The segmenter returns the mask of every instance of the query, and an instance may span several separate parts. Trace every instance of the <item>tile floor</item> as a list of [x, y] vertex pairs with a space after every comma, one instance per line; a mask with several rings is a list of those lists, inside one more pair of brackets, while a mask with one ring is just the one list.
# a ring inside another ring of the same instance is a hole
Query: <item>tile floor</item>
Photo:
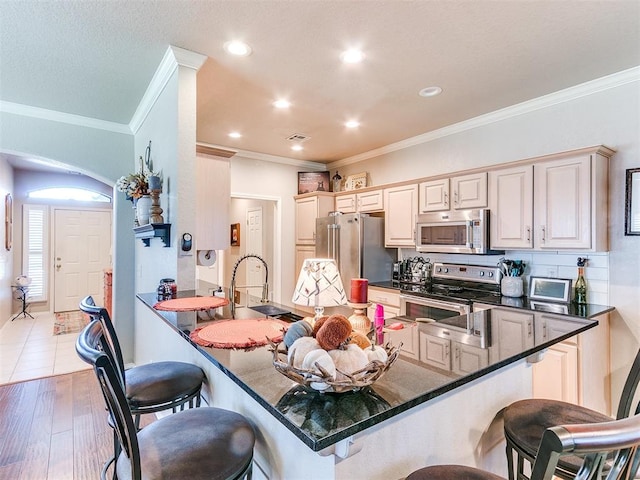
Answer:
[[54, 315], [49, 313], [33, 313], [34, 319], [20, 317], [12, 321], [7, 321], [0, 330], [0, 384], [4, 384], [73, 372], [90, 368], [87, 364], [80, 360], [75, 351], [75, 343], [78, 333], [53, 336]]

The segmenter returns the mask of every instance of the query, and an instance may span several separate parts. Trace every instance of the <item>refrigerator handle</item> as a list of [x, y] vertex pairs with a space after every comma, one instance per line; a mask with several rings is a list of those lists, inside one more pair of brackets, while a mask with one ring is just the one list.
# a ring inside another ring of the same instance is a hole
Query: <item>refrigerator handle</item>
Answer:
[[327, 234], [328, 242], [328, 257], [334, 259], [338, 265], [338, 268], [340, 268], [339, 261], [340, 257], [339, 246], [339, 230], [340, 226], [337, 224], [330, 224], [327, 226], [328, 230], [328, 236]]

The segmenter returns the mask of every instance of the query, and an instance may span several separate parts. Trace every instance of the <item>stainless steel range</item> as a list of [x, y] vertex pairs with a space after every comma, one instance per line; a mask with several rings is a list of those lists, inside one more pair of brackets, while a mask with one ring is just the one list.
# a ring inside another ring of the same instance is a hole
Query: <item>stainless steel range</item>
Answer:
[[435, 263], [433, 266], [431, 280], [422, 284], [400, 284], [400, 313], [406, 320], [424, 323], [434, 334], [447, 336], [447, 338], [460, 337], [465, 344], [474, 339], [479, 346], [485, 346], [489, 337], [486, 324], [473, 324], [481, 317], [469, 315], [473, 302], [489, 302], [500, 294], [501, 271], [498, 267], [445, 263]]

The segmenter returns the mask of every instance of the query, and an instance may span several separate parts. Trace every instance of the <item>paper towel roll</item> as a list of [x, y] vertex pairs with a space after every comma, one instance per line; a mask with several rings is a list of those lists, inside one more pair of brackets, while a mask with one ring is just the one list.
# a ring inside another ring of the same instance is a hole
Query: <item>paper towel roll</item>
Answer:
[[197, 264], [201, 266], [211, 266], [215, 263], [216, 259], [216, 254], [215, 250], [199, 250], [197, 254]]

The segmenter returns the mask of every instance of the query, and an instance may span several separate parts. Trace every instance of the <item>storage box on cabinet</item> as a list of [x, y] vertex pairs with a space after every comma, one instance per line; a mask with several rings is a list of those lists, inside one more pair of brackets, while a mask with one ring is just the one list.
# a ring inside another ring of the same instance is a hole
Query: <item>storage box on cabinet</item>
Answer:
[[335, 199], [335, 210], [345, 213], [353, 213], [358, 212], [362, 213], [375, 212], [379, 212], [384, 210], [383, 190], [374, 190], [366, 192], [345, 194], [337, 195]]
[[487, 172], [477, 173], [423, 182], [419, 184], [419, 212], [423, 213], [435, 211], [443, 211], [453, 209], [460, 209], [483, 208], [487, 206]]
[[569, 154], [556, 156], [552, 159], [514, 166], [489, 172], [489, 202], [491, 229], [491, 246], [495, 249], [583, 250], [608, 251], [608, 162], [613, 152], [605, 147], [599, 147]]

